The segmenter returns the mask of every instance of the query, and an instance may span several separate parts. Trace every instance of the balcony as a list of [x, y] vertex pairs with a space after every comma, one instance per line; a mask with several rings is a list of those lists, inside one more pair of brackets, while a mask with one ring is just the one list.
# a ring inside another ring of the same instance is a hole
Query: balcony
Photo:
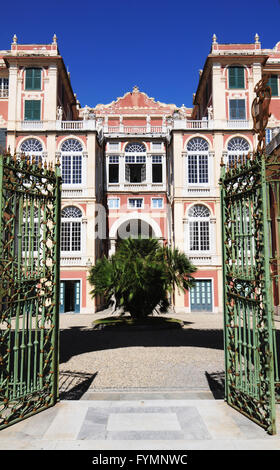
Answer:
[[245, 129], [249, 130], [253, 128], [252, 120], [226, 120], [220, 119], [210, 120], [206, 119], [198, 120], [174, 119], [173, 125], [173, 129], [183, 130], [187, 129], [198, 130], [213, 130], [234, 129], [232, 130], [241, 129]]
[[47, 131], [51, 130], [62, 131], [81, 131], [96, 130], [96, 120], [67, 121], [59, 121], [61, 120], [53, 121], [45, 121], [41, 120], [35, 121], [26, 121], [20, 121], [20, 130], [26, 130], [30, 131], [35, 130], [42, 130]]
[[147, 183], [149, 182], [143, 183], [137, 183], [122, 182], [118, 183], [107, 183], [107, 191], [110, 192], [128, 191], [129, 192], [144, 192], [149, 191], [158, 192], [165, 192], [166, 190], [166, 183], [151, 183], [153, 182]]
[[152, 135], [156, 134], [157, 135], [167, 134], [168, 131], [166, 126], [159, 125], [157, 126], [153, 126], [148, 124], [143, 126], [128, 126], [120, 124], [121, 125], [115, 126], [105, 125], [103, 126], [103, 130], [104, 134], [117, 135], [121, 134], [136, 135], [143, 135], [147, 134]]

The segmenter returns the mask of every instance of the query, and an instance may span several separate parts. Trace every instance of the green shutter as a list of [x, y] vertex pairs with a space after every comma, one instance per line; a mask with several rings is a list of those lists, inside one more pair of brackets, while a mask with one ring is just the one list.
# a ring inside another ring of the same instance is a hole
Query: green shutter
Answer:
[[41, 118], [41, 101], [39, 100], [26, 100], [25, 103], [25, 107], [24, 120], [40, 120]]
[[41, 69], [39, 68], [30, 68], [25, 70], [25, 89], [38, 90], [42, 89], [41, 88]]
[[32, 89], [33, 77], [33, 69], [26, 69], [25, 74], [25, 89]]
[[241, 99], [232, 99], [234, 100], [229, 100], [229, 116], [231, 120], [236, 120], [240, 119], [241, 120], [246, 119], [245, 102], [245, 100]]
[[243, 67], [236, 67], [237, 83], [237, 88], [244, 88], [244, 71]]
[[271, 88], [272, 96], [278, 96], [278, 75], [272, 75], [269, 80], [268, 83], [268, 84]]
[[229, 88], [235, 89], [244, 88], [244, 68], [242, 67], [230, 67], [228, 68]]

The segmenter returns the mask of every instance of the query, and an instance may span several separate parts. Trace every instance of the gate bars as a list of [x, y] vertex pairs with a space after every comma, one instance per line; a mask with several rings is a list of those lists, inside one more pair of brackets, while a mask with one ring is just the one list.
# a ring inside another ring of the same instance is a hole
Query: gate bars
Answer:
[[61, 182], [59, 165], [47, 165], [24, 156], [18, 157], [7, 154], [0, 157], [0, 339], [0, 429], [55, 404], [58, 397], [58, 337], [59, 275], [60, 205]]
[[[276, 338], [273, 317], [273, 297], [272, 293], [273, 269], [278, 272], [272, 259], [272, 233], [272, 218], [275, 222], [275, 215], [271, 210], [271, 183], [268, 176], [273, 174], [269, 169], [270, 163], [263, 155], [258, 153], [245, 156], [229, 168], [221, 163], [221, 197], [224, 287], [224, 330], [226, 377], [225, 389], [226, 401], [233, 407], [266, 429], [269, 434], [276, 434], [275, 417], [275, 396], [277, 391], [278, 369], [276, 350]], [[278, 210], [280, 206], [279, 201], [280, 166], [278, 162], [277, 184]], [[277, 219], [278, 238], [279, 242], [279, 219]]]

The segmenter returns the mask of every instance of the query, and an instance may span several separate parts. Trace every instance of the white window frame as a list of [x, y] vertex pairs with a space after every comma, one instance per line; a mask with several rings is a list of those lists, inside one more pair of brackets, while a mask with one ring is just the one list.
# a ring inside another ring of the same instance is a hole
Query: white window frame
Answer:
[[[63, 217], [62, 213], [61, 220], [61, 252], [65, 255], [80, 256], [82, 252], [82, 247], [83, 235], [82, 230], [83, 226], [82, 221], [82, 213], [80, 209], [78, 207], [69, 205], [70, 206], [65, 206], [62, 210], [62, 212], [69, 207], [73, 207], [79, 211], [81, 216], [77, 217]], [[64, 250], [62, 249], [63, 243], [62, 239], [63, 229], [62, 231], [63, 224], [67, 223], [71, 224], [70, 225], [70, 234], [69, 238], [70, 242], [70, 249], [68, 250]], [[73, 223], [78, 223], [79, 225], [79, 250], [73, 250]]]
[[[194, 137], [187, 143], [186, 164], [186, 186], [195, 187], [210, 187], [210, 177], [211, 179], [210, 170], [209, 149], [209, 145], [205, 138], [199, 137]], [[200, 168], [200, 157], [206, 157], [207, 167], [207, 182], [199, 182]], [[190, 157], [195, 157], [195, 162], [197, 182], [190, 182], [190, 174], [189, 169]], [[193, 150], [189, 150], [188, 145], [194, 140], [198, 140], [198, 139], [202, 141], [207, 147], [207, 151], [206, 149], [198, 150], [199, 149]]]
[[[120, 208], [120, 198], [117, 198], [112, 197], [108, 198], [108, 208], [111, 210], [116, 210]], [[110, 202], [113, 202], [111, 201], [117, 202], [116, 206], [115, 207], [113, 203], [113, 205], [114, 206], [110, 207]]]
[[[140, 197], [129, 197], [127, 200], [127, 208], [131, 210], [140, 209], [144, 209], [144, 198]], [[131, 200], [136, 201], [134, 200], [138, 200], [142, 201], [141, 206], [142, 207], [138, 207], [136, 206], [132, 207], [130, 206], [130, 202]]]
[[[189, 227], [188, 238], [189, 238], [188, 245], [188, 252], [191, 254], [198, 254], [211, 253], [211, 238], [210, 215], [210, 211], [207, 207], [202, 204], [196, 204], [189, 209], [189, 211], [197, 206], [203, 206], [208, 212], [208, 216], [190, 216], [188, 212], [188, 223]], [[202, 223], [206, 223], [208, 227], [208, 248], [201, 249], [202, 243]], [[194, 236], [191, 232], [193, 230], [195, 221], [198, 225], [198, 245], [199, 245], [198, 249], [194, 249], [191, 247]]]
[[[162, 197], [152, 197], [151, 200], [151, 208], [154, 209], [163, 209], [164, 207], [164, 202]], [[154, 205], [155, 201], [161, 201], [161, 206], [160, 208], [157, 204], [155, 205]]]
[[[63, 175], [63, 157], [70, 158], [70, 182], [62, 182], [62, 188], [75, 188], [84, 186], [85, 182], [84, 174], [83, 151], [83, 145], [78, 139], [74, 138], [70, 138], [65, 140], [62, 144], [60, 153], [61, 157], [61, 171]], [[74, 165], [73, 161], [75, 157], [79, 157], [80, 163], [79, 162], [80, 170], [78, 176], [80, 176], [80, 182], [73, 182], [74, 176]], [[81, 146], [81, 150], [63, 150], [63, 146], [66, 142], [72, 140], [74, 140]]]
[[[231, 165], [230, 164], [230, 157], [234, 157], [232, 159], [233, 164], [236, 161], [237, 164], [240, 157], [241, 159], [245, 156], [250, 152], [250, 145], [248, 141], [244, 137], [238, 136], [236, 136], [231, 138], [230, 139], [227, 144], [227, 166]], [[228, 148], [230, 144], [233, 140], [237, 140], [235, 146], [238, 148], [235, 150], [229, 150]], [[242, 150], [242, 145], [246, 145], [247, 143], [248, 148], [243, 148]], [[240, 142], [238, 143], [238, 138]]]

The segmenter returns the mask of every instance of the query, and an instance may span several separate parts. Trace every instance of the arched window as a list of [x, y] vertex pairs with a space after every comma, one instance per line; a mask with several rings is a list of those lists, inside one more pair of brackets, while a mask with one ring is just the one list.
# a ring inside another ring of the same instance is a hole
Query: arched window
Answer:
[[23, 141], [20, 146], [20, 153], [24, 153], [27, 156], [31, 157], [35, 157], [36, 163], [38, 164], [42, 159], [43, 147], [41, 143], [38, 139], [32, 138], [30, 138]]
[[189, 226], [189, 243], [190, 241], [189, 249], [192, 251], [210, 251], [210, 211], [206, 206], [202, 205], [195, 205], [190, 208], [188, 212]]
[[187, 145], [187, 153], [188, 151], [187, 160], [187, 180], [189, 184], [207, 184], [209, 181], [208, 158], [208, 154], [209, 146], [206, 140], [199, 137], [197, 137], [190, 140]]
[[125, 150], [125, 181], [132, 183], [141, 183], [145, 182], [146, 178], [146, 148], [144, 144], [132, 142], [126, 145]]
[[74, 206], [68, 206], [62, 209], [61, 216], [62, 221], [61, 224], [61, 251], [74, 252], [81, 251], [81, 227], [82, 213], [80, 209]]
[[125, 153], [141, 153], [146, 152], [146, 148], [144, 144], [135, 142], [131, 142], [133, 143], [128, 143], [125, 148]]
[[229, 140], [227, 147], [228, 155], [228, 165], [230, 166], [235, 164], [235, 162], [238, 163], [238, 161], [242, 156], [242, 158], [246, 157], [250, 149], [249, 142], [248, 144], [247, 140], [241, 137], [235, 137]]
[[61, 149], [62, 176], [62, 180], [64, 184], [74, 185], [82, 183], [82, 157], [83, 147], [81, 143], [76, 139], [70, 138], [63, 142]]

